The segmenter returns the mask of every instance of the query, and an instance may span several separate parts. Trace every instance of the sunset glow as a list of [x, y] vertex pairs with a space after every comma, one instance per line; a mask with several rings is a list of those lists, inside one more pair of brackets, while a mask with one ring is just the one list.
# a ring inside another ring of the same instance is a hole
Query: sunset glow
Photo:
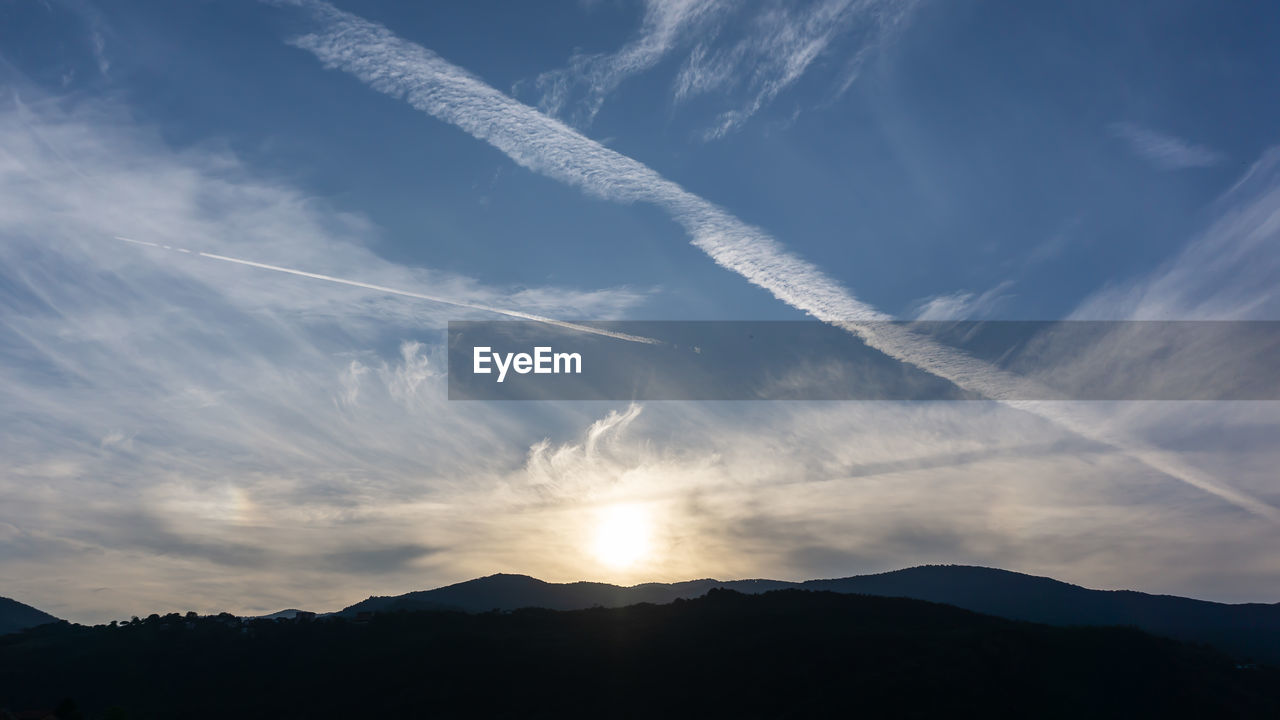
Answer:
[[646, 559], [651, 554], [652, 526], [649, 514], [643, 507], [635, 505], [616, 505], [605, 508], [598, 514], [593, 546], [593, 554], [600, 563], [614, 570], [627, 569]]

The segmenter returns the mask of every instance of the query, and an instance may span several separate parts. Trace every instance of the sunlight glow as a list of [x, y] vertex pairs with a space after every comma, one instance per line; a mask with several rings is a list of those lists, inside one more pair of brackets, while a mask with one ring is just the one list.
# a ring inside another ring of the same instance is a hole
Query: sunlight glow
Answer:
[[635, 505], [616, 505], [605, 508], [599, 513], [593, 547], [594, 555], [601, 563], [614, 569], [628, 568], [649, 556], [651, 543], [651, 521], [648, 512], [643, 507]]

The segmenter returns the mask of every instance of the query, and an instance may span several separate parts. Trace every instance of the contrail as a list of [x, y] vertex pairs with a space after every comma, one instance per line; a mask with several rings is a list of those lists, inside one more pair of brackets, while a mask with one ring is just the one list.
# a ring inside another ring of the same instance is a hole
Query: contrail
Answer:
[[288, 268], [237, 258], [181, 248], [119, 236], [112, 236], [117, 240], [150, 247], [179, 252], [232, 263], [371, 290], [396, 295], [538, 322], [576, 331], [632, 342], [648, 344], [662, 344], [659, 340], [555, 319], [524, 312], [471, 303], [430, 295]]
[[578, 188], [587, 194], [621, 203], [648, 202], [666, 210], [716, 263], [737, 273], [789, 305], [856, 335], [869, 345], [891, 357], [953, 382], [959, 387], [1033, 414], [1072, 432], [1119, 449], [1149, 467], [1278, 524], [1280, 509], [1222, 484], [1182, 462], [1176, 455], [1133, 441], [1102, 437], [1096, 421], [1058, 403], [1016, 402], [1029, 382], [898, 326], [871, 323], [893, 318], [860, 300], [816, 266], [790, 252], [766, 232], [744, 222], [718, 206], [686, 190], [640, 162], [601, 145], [568, 126], [508, 96], [426, 48], [400, 38], [385, 27], [340, 10], [321, 0], [291, 0], [288, 4], [306, 8], [321, 25], [320, 31], [296, 38], [291, 43], [314, 54], [327, 68], [345, 71], [376, 90], [391, 95], [496, 147], [522, 167]]

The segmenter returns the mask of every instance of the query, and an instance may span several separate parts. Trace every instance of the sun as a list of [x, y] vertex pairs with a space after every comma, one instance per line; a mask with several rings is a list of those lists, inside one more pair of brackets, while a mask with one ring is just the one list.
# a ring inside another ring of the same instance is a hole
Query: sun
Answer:
[[592, 550], [597, 560], [612, 569], [619, 570], [630, 568], [646, 558], [651, 553], [651, 520], [646, 509], [636, 505], [613, 505], [599, 511]]

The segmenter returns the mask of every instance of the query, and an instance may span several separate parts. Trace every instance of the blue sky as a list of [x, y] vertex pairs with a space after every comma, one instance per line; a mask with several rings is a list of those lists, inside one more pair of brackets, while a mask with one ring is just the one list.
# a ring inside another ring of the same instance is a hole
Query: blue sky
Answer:
[[[116, 242], [116, 235], [565, 319], [824, 319], [869, 313], [937, 319], [1277, 319], [1280, 105], [1273, 98], [1280, 62], [1267, 35], [1278, 11], [1267, 6], [972, 3], [897, 0], [731, 3], [692, 0], [538, 3], [61, 2], [0, 4], [0, 145], [6, 206], [0, 219], [1, 471], [0, 576], [8, 595], [84, 620], [152, 608], [249, 611], [296, 604], [315, 608], [502, 571], [626, 582], [692, 577], [845, 575], [925, 562], [973, 562], [1056, 576], [1091, 585], [1274, 602], [1280, 568], [1262, 549], [1277, 542], [1273, 404], [1129, 404], [1035, 411], [882, 404], [461, 405], [444, 400], [442, 328], [449, 319], [489, 319], [485, 314]], [[602, 567], [582, 548], [598, 508], [641, 506], [653, 529], [651, 560], [629, 569]]]

